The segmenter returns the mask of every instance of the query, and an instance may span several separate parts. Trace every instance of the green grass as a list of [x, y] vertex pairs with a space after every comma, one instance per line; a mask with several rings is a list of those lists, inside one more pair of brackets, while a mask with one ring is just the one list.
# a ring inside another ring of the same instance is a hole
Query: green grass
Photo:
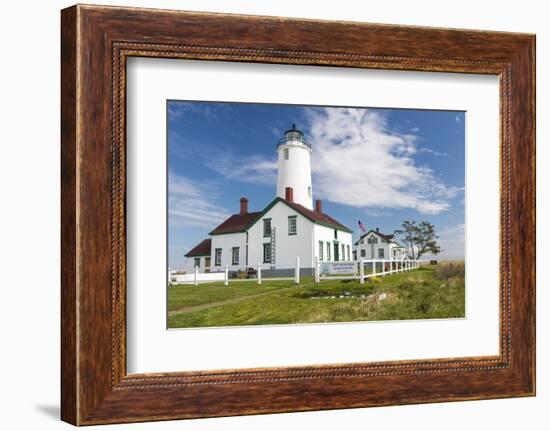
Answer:
[[358, 280], [326, 280], [316, 285], [311, 277], [302, 277], [299, 286], [289, 280], [273, 281], [258, 285], [254, 282], [231, 281], [229, 287], [219, 283], [170, 287], [168, 301], [170, 314], [167, 323], [170, 328], [307, 323], [343, 322], [412, 319], [451, 318], [465, 317], [465, 299], [464, 276], [456, 271], [447, 271], [449, 278], [435, 278], [435, 269], [440, 277], [441, 268], [428, 266], [417, 270], [380, 277], [376, 281], [368, 280], [362, 286]]
[[292, 285], [290, 281], [272, 282], [266, 283], [259, 285], [253, 281], [244, 281], [230, 280], [229, 286], [226, 286], [222, 283], [199, 284], [198, 286], [190, 285], [179, 285], [168, 288], [168, 310], [170, 311], [182, 308], [215, 302], [262, 293], [285, 287]]

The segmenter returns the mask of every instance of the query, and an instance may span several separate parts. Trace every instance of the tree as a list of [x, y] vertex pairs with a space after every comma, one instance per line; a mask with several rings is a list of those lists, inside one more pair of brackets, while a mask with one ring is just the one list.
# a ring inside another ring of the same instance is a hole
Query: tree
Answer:
[[395, 235], [400, 237], [410, 251], [409, 257], [413, 259], [418, 259], [423, 255], [427, 253], [436, 255], [442, 251], [436, 240], [438, 236], [435, 231], [435, 228], [433, 224], [426, 221], [418, 222], [405, 220], [402, 224], [402, 229], [395, 230]]

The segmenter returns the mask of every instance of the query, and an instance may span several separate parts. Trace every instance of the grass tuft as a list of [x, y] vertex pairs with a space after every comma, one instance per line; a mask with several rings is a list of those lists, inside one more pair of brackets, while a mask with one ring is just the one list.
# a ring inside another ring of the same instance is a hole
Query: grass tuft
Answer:
[[448, 280], [452, 278], [460, 278], [464, 279], [465, 275], [465, 266], [464, 262], [445, 262], [437, 264], [434, 268], [434, 277], [439, 280]]

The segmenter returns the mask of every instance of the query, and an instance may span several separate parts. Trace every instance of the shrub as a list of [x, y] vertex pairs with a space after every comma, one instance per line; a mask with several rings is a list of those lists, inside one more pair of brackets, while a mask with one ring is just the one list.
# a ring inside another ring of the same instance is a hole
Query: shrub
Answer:
[[464, 262], [448, 262], [446, 263], [441, 263], [437, 264], [434, 268], [434, 277], [439, 280], [448, 280], [452, 278], [460, 278], [464, 279], [465, 275], [465, 267]]

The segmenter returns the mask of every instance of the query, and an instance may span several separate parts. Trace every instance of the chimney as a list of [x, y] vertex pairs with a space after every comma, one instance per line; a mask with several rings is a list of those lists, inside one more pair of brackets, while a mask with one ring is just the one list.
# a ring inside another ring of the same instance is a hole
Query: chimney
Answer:
[[316, 199], [316, 205], [315, 209], [316, 213], [322, 214], [322, 200], [318, 199], [317, 201]]
[[242, 215], [248, 213], [248, 199], [244, 197], [243, 196], [240, 200], [240, 214]]
[[376, 227], [376, 232], [379, 232], [379, 227]]
[[293, 188], [291, 187], [286, 187], [285, 190], [285, 199], [289, 202], [294, 202], [293, 197]]

